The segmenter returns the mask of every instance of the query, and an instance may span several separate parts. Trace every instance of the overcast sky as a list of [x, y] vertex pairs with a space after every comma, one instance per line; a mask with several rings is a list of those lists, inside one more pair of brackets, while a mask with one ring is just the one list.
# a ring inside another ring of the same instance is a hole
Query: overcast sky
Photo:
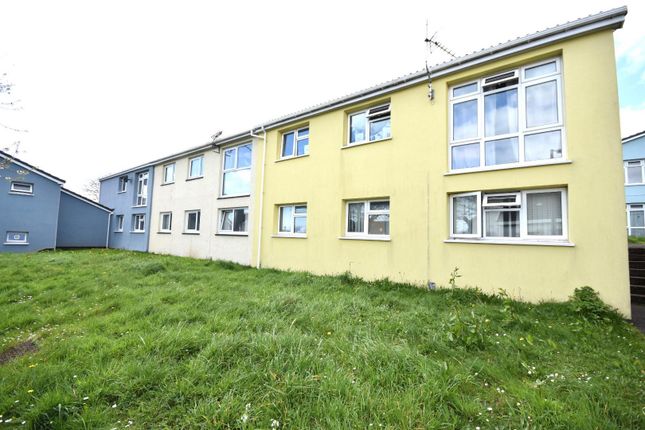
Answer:
[[[623, 136], [645, 129], [645, 3], [588, 0], [584, 2], [548, 1], [532, 2], [504, 1], [480, 2], [390, 1], [237, 1], [51, 1], [3, 0], [0, 21], [0, 70], [14, 86], [13, 99], [20, 101], [21, 111], [0, 110], [0, 124], [28, 132], [15, 132], [0, 126], [0, 148], [21, 141], [21, 158], [67, 180], [67, 187], [82, 193], [86, 181], [207, 142], [218, 129], [228, 136], [277, 117], [423, 68], [427, 52], [423, 42], [428, 19], [431, 33], [437, 31], [439, 40], [460, 55], [600, 11], [627, 4], [629, 11], [624, 29], [615, 32]], [[445, 59], [437, 55], [432, 62]]]

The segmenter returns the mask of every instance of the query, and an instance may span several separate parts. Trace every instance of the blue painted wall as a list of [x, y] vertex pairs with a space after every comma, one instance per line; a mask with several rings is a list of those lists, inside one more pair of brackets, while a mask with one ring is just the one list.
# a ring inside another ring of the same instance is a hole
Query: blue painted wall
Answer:
[[[623, 154], [623, 161], [645, 159], [645, 135], [625, 143], [622, 144]], [[645, 203], [645, 185], [625, 185], [626, 203]]]
[[[57, 225], [60, 197], [60, 184], [13, 163], [9, 163], [4, 169], [0, 170], [0, 252], [27, 252], [54, 248], [56, 243]], [[4, 245], [7, 231], [23, 231], [28, 232], [28, 245]], [[5, 179], [8, 177], [19, 181], [33, 184], [33, 195], [20, 195], [11, 193], [11, 180]]]
[[[100, 192], [100, 203], [106, 206], [114, 209], [110, 224], [109, 243], [109, 248], [114, 248], [141, 251], [148, 251], [148, 246], [150, 219], [150, 210], [152, 202], [152, 196], [154, 176], [154, 169], [152, 167], [130, 171], [121, 175], [106, 179], [101, 181]], [[143, 207], [134, 207], [136, 203], [136, 177], [138, 173], [148, 171], [148, 183], [147, 204]], [[145, 214], [145, 233], [133, 233], [133, 214]], [[128, 176], [127, 190], [122, 193], [118, 192], [119, 180], [120, 176]], [[124, 225], [123, 232], [116, 232], [116, 220], [118, 215], [124, 215]]]
[[99, 208], [77, 197], [61, 191], [57, 239], [57, 248], [64, 248], [93, 247], [106, 247], [109, 212]]

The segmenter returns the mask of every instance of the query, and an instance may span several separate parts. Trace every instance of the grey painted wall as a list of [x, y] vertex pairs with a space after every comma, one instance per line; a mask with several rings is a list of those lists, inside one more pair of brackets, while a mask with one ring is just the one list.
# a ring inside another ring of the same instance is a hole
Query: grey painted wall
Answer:
[[[151, 167], [129, 172], [123, 175], [128, 177], [127, 189], [123, 193], [118, 192], [119, 176], [101, 181], [100, 192], [100, 203], [106, 206], [114, 209], [110, 225], [109, 242], [109, 247], [114, 248], [141, 251], [147, 251], [148, 247], [150, 220], [150, 210], [153, 196], [152, 196], [154, 176], [154, 169]], [[136, 203], [136, 178], [138, 173], [148, 171], [148, 185], [147, 202], [145, 206], [139, 207], [135, 207]], [[133, 214], [145, 214], [145, 233], [133, 233]], [[123, 232], [116, 232], [116, 221], [118, 215], [124, 215], [124, 225]]]
[[[30, 172], [11, 162], [5, 169], [0, 170], [0, 252], [27, 252], [54, 248], [56, 243], [57, 225], [61, 190], [59, 184], [34, 172]], [[33, 195], [22, 195], [11, 193], [11, 180], [5, 179], [8, 177], [24, 182], [33, 184]], [[5, 242], [8, 231], [28, 232], [28, 245], [6, 245]]]
[[57, 239], [57, 247], [62, 248], [91, 247], [105, 247], [106, 245], [109, 213], [83, 200], [61, 191]]

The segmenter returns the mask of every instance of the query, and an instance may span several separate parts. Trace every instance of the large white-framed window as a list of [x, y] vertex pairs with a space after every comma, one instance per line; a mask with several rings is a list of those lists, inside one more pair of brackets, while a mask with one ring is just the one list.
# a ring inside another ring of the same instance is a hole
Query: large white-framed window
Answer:
[[115, 218], [115, 232], [123, 232], [124, 230], [124, 215], [116, 215]]
[[287, 236], [299, 236], [304, 237], [307, 233], [307, 204], [298, 204], [296, 205], [281, 205], [278, 209], [279, 216], [278, 223], [278, 235]]
[[163, 184], [171, 184], [175, 182], [175, 173], [176, 165], [175, 163], [171, 163], [163, 166]]
[[201, 211], [199, 210], [189, 210], [185, 212], [185, 216], [184, 233], [195, 234], [199, 233], [200, 229], [200, 225]]
[[492, 169], [514, 165], [528, 165], [543, 164], [564, 159], [566, 153], [563, 109], [561, 58], [555, 58], [450, 87], [449, 92], [449, 169], [454, 172], [482, 169]]
[[219, 233], [224, 234], [248, 235], [248, 207], [241, 207], [239, 208], [228, 208], [220, 210], [220, 214]]
[[203, 154], [195, 157], [190, 158], [188, 164], [188, 174], [187, 179], [194, 179], [203, 177], [204, 171], [204, 159]]
[[118, 193], [125, 193], [127, 190], [128, 176], [120, 176], [118, 180]]
[[645, 204], [627, 204], [627, 227], [629, 236], [645, 237]]
[[4, 245], [28, 245], [28, 239], [29, 233], [24, 231], [7, 231], [6, 234]]
[[624, 162], [625, 178], [625, 185], [645, 184], [645, 160], [630, 160]]
[[141, 233], [145, 232], [145, 214], [134, 214], [132, 218], [132, 223], [133, 229], [132, 231], [137, 233]]
[[159, 232], [166, 233], [170, 233], [172, 229], [172, 212], [160, 212], [159, 231]]
[[348, 145], [352, 145], [387, 139], [391, 137], [391, 115], [390, 102], [349, 114], [348, 121]]
[[347, 237], [361, 237], [389, 239], [390, 235], [390, 203], [389, 199], [380, 199], [376, 200], [356, 201], [347, 201], [346, 206], [346, 231], [345, 233]]
[[141, 172], [137, 174], [136, 201], [136, 206], [144, 206], [147, 204], [148, 182], [148, 172]]
[[226, 197], [250, 194], [251, 188], [252, 143], [244, 144], [228, 148], [224, 150], [222, 174], [222, 184], [221, 195]]
[[308, 155], [309, 139], [309, 126], [296, 129], [282, 134], [281, 159], [286, 159]]
[[450, 237], [454, 238], [513, 241], [565, 241], [568, 236], [567, 207], [567, 190], [563, 188], [540, 189], [505, 192], [473, 192], [450, 195]]
[[10, 185], [10, 192], [16, 194], [29, 195], [33, 195], [33, 184], [31, 183], [16, 181], [12, 181]]

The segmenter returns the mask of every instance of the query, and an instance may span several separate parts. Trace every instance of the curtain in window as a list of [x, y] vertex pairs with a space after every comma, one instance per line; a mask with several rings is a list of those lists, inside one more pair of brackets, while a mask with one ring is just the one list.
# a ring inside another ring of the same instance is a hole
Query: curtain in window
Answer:
[[559, 236], [563, 234], [562, 210], [561, 192], [548, 192], [544, 193], [531, 193], [527, 194], [527, 231], [528, 235], [541, 236]]
[[453, 201], [453, 230], [454, 234], [477, 234], [477, 196], [473, 195], [471, 196], [455, 197]]
[[519, 237], [519, 210], [496, 209], [494, 210], [486, 210], [486, 220], [485, 225], [487, 237]]

